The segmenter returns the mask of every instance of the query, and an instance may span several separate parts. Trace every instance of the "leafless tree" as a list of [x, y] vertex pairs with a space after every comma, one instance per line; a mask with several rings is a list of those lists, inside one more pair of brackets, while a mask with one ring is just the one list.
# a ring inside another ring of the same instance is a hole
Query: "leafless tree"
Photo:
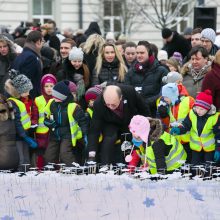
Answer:
[[[120, 17], [122, 25], [122, 32], [127, 36], [129, 36], [133, 28], [138, 25], [137, 22], [138, 19], [140, 21], [141, 18], [136, 19], [138, 18], [136, 17], [140, 17], [140, 9], [137, 9], [137, 7], [134, 1], [132, 0], [123, 0], [119, 1], [121, 6]], [[101, 21], [103, 25], [104, 23], [104, 14], [103, 7], [101, 7], [97, 8], [97, 5], [91, 4], [92, 7], [91, 8], [92, 11], [96, 11], [97, 21]], [[99, 0], [100, 4], [99, 5], [103, 6], [104, 0]], [[142, 0], [137, 0], [137, 2], [142, 2]], [[92, 0], [90, 0], [89, 3], [92, 3]], [[114, 15], [115, 14], [111, 15], [114, 16]]]
[[[141, 10], [140, 7], [138, 10], [136, 3], [132, 0], [123, 0], [122, 3], [122, 11], [121, 15], [122, 15], [123, 22], [124, 28], [123, 26], [124, 32], [124, 33], [126, 36], [130, 35], [131, 31], [137, 23], [136, 21], [140, 14]], [[142, 1], [138, 1], [136, 2], [140, 2]]]
[[[136, 5], [137, 9], [142, 16], [147, 20], [151, 22], [157, 29], [161, 29], [167, 27], [171, 28], [175, 26], [185, 18], [189, 16], [192, 12], [197, 2], [197, 0], [153, 0], [143, 1], [146, 3], [141, 4], [140, 1], [134, 0], [133, 1]], [[184, 12], [180, 9], [187, 5], [188, 6], [188, 10]]]

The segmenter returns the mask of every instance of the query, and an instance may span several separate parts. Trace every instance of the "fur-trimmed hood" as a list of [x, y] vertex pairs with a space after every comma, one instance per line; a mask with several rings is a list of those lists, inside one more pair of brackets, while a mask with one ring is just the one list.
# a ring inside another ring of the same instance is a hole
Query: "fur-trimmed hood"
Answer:
[[6, 98], [7, 97], [4, 97], [1, 93], [0, 96], [0, 122], [3, 121], [7, 121], [5, 120], [12, 119], [13, 121], [14, 117], [14, 112], [13, 107], [11, 103], [12, 102], [7, 101]]
[[[186, 63], [185, 63], [181, 69], [180, 73], [184, 76], [188, 74], [189, 74], [191, 68], [192, 68], [191, 62], [190, 60]], [[209, 55], [208, 59], [208, 63], [207, 65], [208, 67], [207, 72], [211, 70], [211, 65], [214, 59], [214, 56]]]
[[161, 121], [158, 119], [152, 118], [148, 118], [148, 119], [150, 123], [150, 128], [149, 139], [149, 143], [153, 141], [154, 142], [158, 140], [163, 133], [163, 127]]
[[5, 88], [5, 90], [9, 95], [13, 97], [18, 98], [20, 97], [19, 93], [18, 93], [12, 84], [12, 83], [11, 79], [7, 79], [9, 80], [6, 80], [4, 90]]
[[[209, 115], [213, 115], [217, 112], [216, 108], [212, 103], [211, 108], [207, 113]], [[193, 110], [195, 112], [196, 112], [195, 107], [194, 105]]]

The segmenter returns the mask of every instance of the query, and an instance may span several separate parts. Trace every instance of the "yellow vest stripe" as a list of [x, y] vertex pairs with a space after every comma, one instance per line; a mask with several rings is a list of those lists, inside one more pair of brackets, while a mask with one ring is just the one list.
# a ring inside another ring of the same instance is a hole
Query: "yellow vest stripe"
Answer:
[[190, 137], [190, 148], [195, 151], [200, 152], [202, 149], [207, 152], [214, 151], [215, 149], [215, 136], [213, 132], [213, 127], [217, 122], [219, 115], [219, 113], [209, 116], [208, 120], [207, 120], [200, 136], [198, 135], [197, 126], [197, 117], [192, 109], [189, 114], [189, 117], [192, 123], [192, 126], [190, 132], [191, 136]]
[[180, 153], [180, 155], [179, 153], [177, 157], [175, 157], [169, 161], [166, 162], [168, 172], [170, 170], [172, 170], [172, 166], [176, 163], [179, 162], [184, 155], [185, 154], [187, 153], [183, 150], [185, 149], [182, 149]]
[[31, 121], [30, 117], [27, 112], [26, 109], [26, 108], [25, 104], [21, 101], [15, 98], [11, 97], [7, 99], [10, 100], [11, 100], [15, 102], [15, 103], [19, 109], [20, 113], [20, 121], [24, 130], [28, 130], [31, 126]]
[[[161, 138], [165, 143], [167, 145], [172, 145], [172, 147], [168, 155], [169, 156], [165, 156], [165, 160], [168, 172], [174, 170], [178, 168], [182, 165], [182, 161], [185, 161], [187, 156], [185, 151], [182, 145], [176, 140], [174, 136], [171, 135], [166, 132], [164, 132], [162, 136], [161, 134], [160, 140]], [[146, 148], [147, 161], [149, 165], [151, 173], [153, 174], [157, 173], [157, 170], [155, 156], [153, 150], [153, 149], [151, 146]]]
[[47, 104], [45, 99], [43, 95], [42, 95], [38, 97], [36, 97], [35, 102], [38, 109], [38, 117], [39, 115], [38, 122], [38, 126], [36, 130], [36, 133], [39, 134], [44, 134], [48, 133], [49, 129], [44, 124], [44, 109]]
[[[70, 129], [71, 132], [71, 136], [72, 146], [74, 146], [75, 148], [77, 140], [82, 138], [82, 132], [78, 124], [73, 117], [73, 114], [75, 109], [77, 105], [76, 103], [69, 103], [67, 108], [67, 112], [68, 116]], [[48, 118], [51, 114], [51, 112], [50, 108], [51, 104], [54, 100], [52, 99], [51, 101], [50, 99], [44, 110], [44, 112]]]

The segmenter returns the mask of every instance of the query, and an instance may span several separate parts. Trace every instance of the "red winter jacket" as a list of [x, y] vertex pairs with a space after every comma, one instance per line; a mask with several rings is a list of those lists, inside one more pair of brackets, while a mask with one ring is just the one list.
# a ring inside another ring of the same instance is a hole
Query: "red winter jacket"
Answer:
[[211, 90], [213, 98], [213, 103], [217, 110], [220, 111], [220, 63], [213, 62], [211, 71], [208, 72], [205, 77], [203, 81], [201, 91], [203, 91], [207, 89]]

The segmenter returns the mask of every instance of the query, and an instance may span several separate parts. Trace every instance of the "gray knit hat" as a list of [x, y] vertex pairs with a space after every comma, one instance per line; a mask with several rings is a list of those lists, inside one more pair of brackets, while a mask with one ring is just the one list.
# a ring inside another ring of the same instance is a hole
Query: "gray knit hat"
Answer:
[[78, 60], [83, 61], [83, 54], [84, 54], [82, 50], [82, 48], [73, 47], [69, 53], [69, 60], [72, 61], [80, 61]]
[[171, 83], [176, 83], [176, 81], [181, 80], [182, 82], [183, 78], [182, 75], [179, 73], [175, 71], [172, 71], [168, 73], [166, 77], [165, 75], [162, 79], [162, 81], [164, 84]]
[[206, 29], [202, 30], [201, 34], [201, 38], [205, 38], [211, 41], [212, 43], [213, 44], [214, 44], [216, 36], [216, 35], [215, 31], [211, 28], [204, 28]]
[[9, 71], [9, 76], [11, 80], [13, 86], [20, 95], [24, 93], [28, 92], [33, 89], [33, 86], [31, 80], [26, 76], [22, 74], [20, 74], [20, 72], [16, 70], [13, 69]]

